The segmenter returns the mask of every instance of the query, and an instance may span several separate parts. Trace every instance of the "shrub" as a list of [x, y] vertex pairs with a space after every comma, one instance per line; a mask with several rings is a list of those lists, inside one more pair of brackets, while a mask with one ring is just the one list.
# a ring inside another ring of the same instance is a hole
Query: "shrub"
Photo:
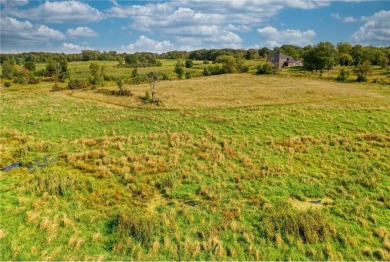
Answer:
[[223, 74], [225, 73], [224, 69], [220, 66], [217, 65], [213, 66], [210, 65], [210, 66], [204, 68], [203, 72], [203, 76], [218, 75]]
[[58, 85], [58, 83], [55, 83], [52, 88], [53, 93], [55, 91], [60, 91], [65, 89], [63, 88]]
[[190, 79], [192, 76], [191, 72], [186, 72], [185, 74], [185, 78], [188, 79]]
[[362, 64], [357, 66], [354, 71], [356, 73], [357, 77], [356, 81], [359, 82], [366, 82], [367, 80], [367, 75], [372, 72], [372, 68], [371, 63], [370, 61], [366, 61]]
[[339, 72], [339, 74], [336, 79], [338, 81], [343, 82], [347, 82], [349, 80], [350, 72], [348, 69], [342, 68]]
[[152, 101], [152, 100], [148, 91], [145, 91], [145, 94], [143, 98], [142, 96], [142, 100], [148, 103]]
[[170, 79], [167, 74], [162, 73], [161, 75], [161, 79], [164, 80], [170, 80]]
[[70, 90], [76, 89], [80, 89], [87, 88], [91, 85], [86, 81], [84, 80], [74, 79], [72, 80], [70, 80], [68, 84], [68, 89], [72, 89]]
[[127, 81], [126, 82], [133, 85], [144, 83], [148, 82], [147, 81], [147, 78], [145, 74], [137, 74], [137, 76], [133, 77]]
[[131, 91], [125, 88], [123, 88], [117, 91], [113, 91], [114, 96], [115, 95], [122, 96], [131, 96], [133, 95]]
[[277, 74], [279, 72], [279, 68], [275, 65], [270, 63], [266, 63], [262, 65], [261, 64], [257, 66], [257, 74]]
[[179, 61], [175, 64], [174, 72], [177, 74], [178, 78], [179, 79], [183, 79], [185, 73], [184, 69], [184, 65]]
[[11, 83], [9, 82], [5, 82], [4, 85], [4, 87], [8, 87], [7, 88], [11, 86]]
[[193, 66], [193, 61], [191, 59], [187, 59], [185, 63], [185, 67], [188, 68], [192, 68]]

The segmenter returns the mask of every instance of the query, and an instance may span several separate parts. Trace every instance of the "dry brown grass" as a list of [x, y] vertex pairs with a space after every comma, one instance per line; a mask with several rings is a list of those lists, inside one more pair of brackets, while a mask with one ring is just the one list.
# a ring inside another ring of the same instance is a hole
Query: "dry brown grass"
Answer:
[[[352, 104], [356, 104], [356, 98], [370, 98], [378, 100], [387, 100], [387, 98], [373, 91], [372, 88], [366, 89], [368, 85], [373, 87], [373, 84], [359, 84], [353, 83], [349, 84], [313, 79], [300, 79], [283, 76], [261, 76], [245, 74], [238, 74], [234, 75], [223, 75], [191, 79], [187, 80], [165, 81], [160, 81], [157, 85], [157, 97], [162, 100], [165, 108], [210, 108], [233, 107], [265, 105], [320, 102], [327, 102], [337, 100], [354, 100]], [[124, 97], [110, 96], [92, 91], [77, 91], [67, 92], [67, 94], [77, 98], [100, 102], [106, 105], [133, 107], [141, 106], [143, 102], [138, 98], [144, 95], [145, 91], [149, 89], [149, 85], [135, 85], [130, 87], [131, 91], [135, 94], [131, 97]], [[107, 87], [105, 88], [112, 89], [117, 87]], [[384, 101], [382, 105], [387, 105]]]

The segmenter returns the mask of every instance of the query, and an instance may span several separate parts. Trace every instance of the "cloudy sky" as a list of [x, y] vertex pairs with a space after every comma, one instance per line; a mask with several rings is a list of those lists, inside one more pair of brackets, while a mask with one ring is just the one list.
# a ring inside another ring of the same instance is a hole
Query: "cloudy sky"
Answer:
[[17, 0], [0, 0], [1, 10], [1, 52], [48, 51], [54, 52], [77, 53], [82, 50], [89, 49], [132, 53], [138, 51], [165, 52], [171, 50], [193, 50], [203, 48], [257, 48], [265, 46], [271, 48], [285, 44], [304, 46], [308, 44], [315, 44], [321, 41], [358, 43], [364, 45], [385, 46], [390, 45], [390, 1], [360, 0], [181, 0], [139, 1], [101, 0], [89, 1], [75, 0], [71, 1]]

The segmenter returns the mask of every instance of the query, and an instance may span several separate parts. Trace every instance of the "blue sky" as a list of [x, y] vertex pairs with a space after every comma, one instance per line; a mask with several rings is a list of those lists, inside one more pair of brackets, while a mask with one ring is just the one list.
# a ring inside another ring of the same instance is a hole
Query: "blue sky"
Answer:
[[193, 50], [203, 48], [260, 48], [265, 46], [271, 48], [285, 44], [304, 46], [308, 44], [315, 44], [321, 41], [329, 41], [335, 44], [339, 42], [348, 42], [355, 44], [382, 46], [390, 46], [390, 1], [358, 0], [187, 0], [135, 1], [105, 0], [88, 1], [0, 0], [1, 10], [1, 52], [47, 51], [52, 52], [78, 53], [82, 50], [87, 49], [133, 53], [139, 51], [147, 51], [160, 53], [172, 50]]

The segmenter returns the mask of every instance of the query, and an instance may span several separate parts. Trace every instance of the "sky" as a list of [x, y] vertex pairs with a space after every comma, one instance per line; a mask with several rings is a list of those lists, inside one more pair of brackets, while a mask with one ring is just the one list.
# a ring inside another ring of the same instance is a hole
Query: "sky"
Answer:
[[272, 48], [286, 44], [302, 46], [327, 41], [337, 44], [339, 42], [349, 42], [353, 44], [380, 46], [390, 46], [390, 0], [381, 1], [369, 0], [159, 0], [140, 1], [100, 0], [91, 1], [81, 0], [66, 1], [50, 0], [0, 0], [1, 14], [1, 53], [14, 53], [34, 51], [76, 53], [85, 50], [113, 51], [131, 53], [142, 51], [161, 53], [174, 50], [188, 50], [222, 48], [240, 48], [244, 49], [265, 47]]

